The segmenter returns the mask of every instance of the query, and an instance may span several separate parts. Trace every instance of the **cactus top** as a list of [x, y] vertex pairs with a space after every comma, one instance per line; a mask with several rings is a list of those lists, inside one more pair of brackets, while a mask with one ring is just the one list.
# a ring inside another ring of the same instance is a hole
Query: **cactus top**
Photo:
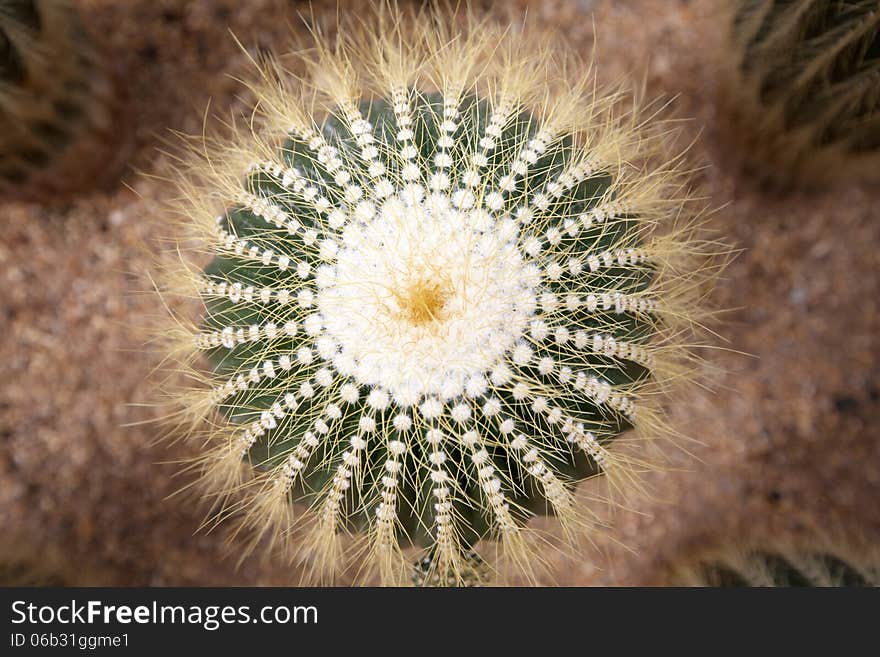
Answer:
[[515, 347], [537, 305], [538, 269], [527, 267], [516, 243], [517, 228], [510, 218], [503, 227], [488, 211], [463, 210], [452, 205], [445, 194], [418, 200], [419, 191], [413, 199], [400, 193], [383, 202], [373, 218], [343, 234], [333, 264], [324, 270], [316, 291], [314, 323], [322, 323], [321, 352], [330, 354], [335, 371], [351, 377], [359, 386], [369, 386], [386, 394], [400, 407], [411, 407], [431, 398], [447, 401], [461, 397], [467, 390], [479, 392], [481, 381], [504, 364], [504, 355]]
[[[186, 268], [206, 309], [200, 324], [182, 338], [185, 353], [206, 352], [213, 369], [206, 390], [181, 396], [189, 420], [215, 414], [212, 449], [200, 459], [210, 489], [226, 498], [239, 487], [240, 460], [245, 456], [255, 474], [239, 507], [247, 525], [309, 557], [310, 567], [321, 573], [340, 568], [346, 528], [366, 538], [366, 560], [387, 582], [411, 580], [412, 567], [403, 550], [410, 541], [429, 549], [427, 581], [471, 581], [472, 548], [480, 538], [494, 538], [523, 565], [533, 534], [523, 525], [534, 512], [555, 512], [570, 537], [587, 524], [589, 512], [575, 501], [574, 484], [590, 474], [625, 472], [624, 461], [609, 449], [609, 442], [634, 425], [658, 428], [649, 393], [675, 369], [683, 319], [694, 314], [684, 303], [693, 273], [679, 268], [689, 248], [686, 227], [658, 233], [660, 223], [681, 213], [681, 201], [662, 196], [675, 170], [633, 164], [647, 141], [632, 112], [613, 113], [616, 97], [598, 97], [588, 74], [571, 83], [548, 47], [517, 41], [482, 25], [453, 35], [450, 27], [392, 13], [373, 30], [341, 30], [341, 45], [332, 53], [319, 44], [312, 85], [298, 80], [304, 91], [272, 80], [256, 87], [266, 130], [246, 131], [241, 145], [223, 145], [198, 172], [201, 182], [182, 184], [190, 201], [185, 221], [204, 228], [212, 261], [202, 270]], [[279, 66], [266, 80], [285, 77]], [[219, 204], [224, 213], [207, 222]]]

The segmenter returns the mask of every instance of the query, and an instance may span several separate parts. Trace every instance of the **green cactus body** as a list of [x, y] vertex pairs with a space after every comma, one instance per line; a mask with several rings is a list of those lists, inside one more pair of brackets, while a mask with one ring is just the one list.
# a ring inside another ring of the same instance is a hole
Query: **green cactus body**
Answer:
[[102, 184], [117, 175], [126, 153], [120, 145], [125, 142], [125, 130], [120, 121], [122, 115], [120, 86], [106, 68], [104, 59], [95, 49], [74, 8], [66, 0], [0, 0], [0, 186], [5, 198], [41, 201], [68, 196], [75, 192]]
[[[533, 317], [538, 294], [555, 295], [554, 309], [580, 290], [579, 280], [566, 269], [542, 286], [523, 280], [503, 291], [523, 308], [511, 307], [511, 316], [524, 336], [532, 317], [531, 341], [516, 344], [501, 325], [488, 326], [480, 341], [498, 341], [498, 353], [528, 345], [529, 353], [500, 371], [460, 369], [421, 374], [430, 383], [412, 382], [417, 389], [388, 385], [389, 401], [369, 402], [370, 385], [381, 375], [352, 376], [348, 393], [356, 402], [340, 405], [339, 433], [356, 436], [362, 417], [373, 417], [376, 423], [390, 425], [408, 409], [435, 402], [471, 410], [477, 404], [485, 420], [467, 419], [459, 424], [467, 431], [482, 426], [479, 444], [491, 448], [482, 467], [509, 471], [515, 429], [504, 433], [505, 421], [518, 428], [547, 423], [546, 419], [509, 387], [500, 386], [488, 395], [487, 374], [497, 380], [528, 379], [535, 390], [566, 367], [572, 383], [580, 375], [584, 394], [567, 395], [545, 402], [562, 413], [559, 423], [568, 423], [558, 438], [578, 436], [592, 447], [587, 451], [549, 450], [543, 461], [556, 474], [575, 480], [600, 472], [601, 446], [629, 426], [626, 399], [600, 404], [602, 386], [630, 386], [646, 375], [647, 369], [636, 361], [616, 360], [583, 348], [614, 324], [618, 338], [628, 341], [650, 333], [650, 325], [637, 313], [618, 313], [615, 305], [647, 288], [651, 279], [651, 265], [627, 267], [629, 259], [639, 257], [637, 232], [628, 229], [626, 215], [615, 216], [610, 229], [604, 220], [607, 213], [592, 214], [611, 187], [608, 172], [586, 170], [564, 196], [549, 199], [544, 211], [560, 218], [549, 230], [559, 234], [557, 248], [533, 248], [541, 269], [553, 264], [590, 272], [589, 257], [612, 253], [612, 261], [594, 264], [591, 283], [599, 297], [582, 299], [556, 327], [570, 331], [567, 341], [554, 339], [553, 326]], [[253, 202], [231, 209], [220, 222], [221, 230], [261, 249], [272, 248], [309, 273], [327, 265], [314, 244], [328, 236], [320, 212], [297, 193], [311, 185], [327, 198], [343, 199], [346, 193], [303, 141], [293, 138], [281, 153], [282, 162], [258, 166], [243, 185]], [[211, 302], [204, 329], [221, 342], [225, 331], [244, 329], [244, 343], [233, 337], [208, 352], [218, 374], [233, 380], [238, 374], [265, 366], [265, 326], [276, 325], [274, 348], [293, 359], [303, 349], [316, 350], [316, 334], [301, 328], [291, 337], [283, 327], [302, 324], [303, 311], [314, 307], [316, 324], [323, 306], [331, 313], [332, 299], [319, 286], [303, 288], [316, 298], [311, 304], [298, 299], [282, 305], [271, 293], [269, 303], [234, 303], [229, 296]], [[308, 396], [294, 408], [303, 423], [279, 440], [261, 425], [265, 410], [280, 401], [274, 377], [259, 376], [260, 382], [223, 400], [221, 408], [236, 421], [253, 425], [254, 443], [247, 449], [251, 461], [266, 469], [283, 464], [325, 412], [326, 396]], [[431, 455], [441, 449], [427, 433], [448, 431], [448, 420], [425, 409], [419, 411], [425, 421], [410, 439], [400, 463], [414, 477], [397, 488], [401, 494], [398, 531], [430, 545], [438, 513], [416, 486], [442, 470], [432, 465]], [[456, 121], [465, 138], [452, 151], [450, 168], [461, 170], [474, 145], [466, 140], [485, 133], [491, 111], [487, 103], [469, 99], [444, 117], [440, 96], [421, 97], [412, 89], [414, 163], [433, 160], [443, 120]], [[384, 201], [402, 220], [413, 224], [413, 239], [421, 234], [420, 218], [436, 201], [439, 217], [433, 213], [426, 220], [444, 222], [472, 243], [492, 233], [495, 216], [476, 217], [475, 202], [461, 197], [458, 207], [442, 193], [432, 200], [423, 188], [413, 188], [411, 197], [403, 189]], [[455, 294], [456, 281], [444, 281], [441, 271], [437, 282], [413, 280], [415, 299], [388, 299], [417, 324], [439, 321], [447, 297]], [[205, 270], [214, 285], [231, 284], [262, 291], [277, 282], [274, 272], [248, 258], [218, 258]], [[511, 164], [535, 137], [535, 123], [527, 116], [496, 120], [502, 128], [487, 169]], [[379, 153], [393, 153], [397, 146], [396, 118], [387, 101], [362, 104], [357, 111], [372, 128]], [[455, 500], [453, 513], [463, 519], [469, 545], [490, 527], [480, 505], [468, 499], [480, 496], [478, 477], [459, 481], [463, 494]], [[573, 149], [563, 142], [549, 147], [535, 163], [529, 181], [538, 190], [557, 180], [571, 162]], [[324, 123], [322, 134], [335, 158], [348, 162], [357, 157], [356, 141], [347, 123], [334, 118]], [[518, 488], [508, 496], [511, 512], [521, 517], [520, 509], [544, 510], [547, 500], [540, 485]], [[526, 267], [523, 256], [512, 248], [515, 226], [510, 218], [511, 243], [486, 245], [485, 257], [511, 258], [518, 266]], [[258, 215], [260, 199], [269, 199], [283, 213], [285, 224], [298, 223], [295, 235]], [[320, 377], [338, 376], [320, 368], [348, 355], [339, 352], [298, 358], [297, 368], [314, 364]], [[323, 490], [337, 470], [317, 468], [300, 481], [305, 490]], [[519, 210], [533, 211], [513, 194], [493, 208], [497, 215], [511, 217]], [[363, 455], [359, 466], [366, 472], [381, 472], [388, 455], [378, 450]], [[459, 441], [443, 449], [448, 461], [462, 462], [473, 456]], [[328, 461], [339, 461], [352, 445], [342, 442]], [[485, 228], [468, 233], [467, 221], [486, 221]], [[567, 228], [561, 218], [583, 216], [603, 219], [570, 221]], [[251, 326], [258, 326], [262, 339], [250, 343]], [[361, 206], [364, 216], [374, 216], [378, 208]], [[363, 500], [352, 497], [346, 504], [360, 509]], [[584, 333], [578, 349], [576, 331], [595, 328]], [[484, 408], [487, 403], [498, 407], [491, 412]], [[616, 262], [622, 252], [627, 264]], [[316, 242], [307, 245], [312, 230]]]
[[[427, 85], [420, 70], [437, 53], [417, 19], [413, 45], [396, 50], [387, 40], [353, 46], [349, 57], [328, 54], [320, 69], [330, 96], [323, 117], [300, 109], [294, 92], [284, 86], [256, 90], [267, 112], [268, 137], [246, 133], [243, 146], [226, 150], [228, 170], [186, 192], [196, 204], [182, 213], [210, 238], [211, 263], [190, 276], [207, 311], [197, 329], [184, 337], [184, 349], [206, 354], [212, 366], [210, 389], [185, 399], [193, 416], [220, 411], [222, 429], [212, 433], [216, 447], [200, 459], [209, 489], [225, 497], [237, 488], [238, 463], [244, 458], [257, 474], [239, 508], [247, 525], [288, 544], [320, 573], [340, 568], [343, 532], [366, 537], [361, 560], [377, 568], [384, 582], [468, 583], [485, 575], [485, 563], [472, 551], [480, 538], [496, 539], [507, 554], [524, 555], [529, 551], [526, 521], [536, 513], [553, 513], [572, 537], [589, 524], [589, 511], [575, 501], [574, 485], [590, 475], [631, 472], [609, 446], [630, 428], [657, 432], [659, 420], [648, 391], [661, 390], [687, 355], [677, 340], [696, 311], [686, 303], [697, 273], [685, 266], [696, 247], [686, 226], [660, 233], [661, 222], [682, 213], [681, 200], [665, 200], [674, 170], [639, 168], [626, 154], [648, 144], [631, 114], [612, 115], [611, 105], [584, 92], [591, 82], [582, 79], [539, 106], [527, 100], [550, 82], [551, 59], [529, 67], [530, 54], [484, 26], [478, 34], [446, 44], [457, 56]], [[372, 94], [346, 66], [372, 56], [386, 66], [385, 94]], [[487, 42], [508, 53], [502, 67], [473, 80], [461, 71], [462, 59], [476, 62]], [[402, 549], [412, 543], [427, 551], [414, 570]], [[214, 199], [228, 208], [218, 217], [204, 214]], [[295, 514], [293, 501], [309, 507]]]
[[876, 180], [880, 165], [880, 2], [876, 0], [740, 0], [731, 4], [730, 41], [723, 57], [732, 65], [724, 92], [724, 102], [731, 116], [741, 157], [757, 174], [778, 185], [868, 178]]

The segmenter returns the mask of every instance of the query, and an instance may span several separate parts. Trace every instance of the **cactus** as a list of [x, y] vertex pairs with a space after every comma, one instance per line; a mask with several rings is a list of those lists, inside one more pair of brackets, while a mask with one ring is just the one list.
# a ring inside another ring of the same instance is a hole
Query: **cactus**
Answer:
[[0, 191], [7, 199], [41, 201], [67, 197], [76, 192], [104, 184], [118, 174], [126, 153], [127, 132], [120, 123], [123, 116], [121, 87], [107, 69], [102, 57], [92, 44], [75, 10], [66, 0], [0, 0]]
[[792, 549], [767, 548], [738, 551], [731, 551], [702, 559], [695, 565], [679, 571], [673, 580], [674, 584], [694, 586], [731, 587], [880, 587], [880, 562], [875, 558], [854, 558], [851, 554], [841, 555], [838, 549], [818, 551], [812, 546], [808, 548]]
[[62, 573], [49, 569], [43, 564], [37, 563], [33, 560], [2, 560], [0, 564], [0, 587], [53, 587], [70, 586], [70, 580]]
[[[529, 33], [512, 35], [472, 16], [457, 22], [444, 14], [406, 13], [384, 5], [365, 24], [343, 23], [334, 49], [318, 38], [305, 75], [293, 81], [279, 61], [263, 62], [263, 75], [252, 85], [260, 121], [241, 128], [236, 138], [196, 146], [204, 154], [175, 172], [182, 194], [175, 211], [197, 241], [175, 236], [172, 251], [183, 260], [167, 270], [164, 294], [198, 299], [205, 311], [199, 323], [178, 316], [166, 335], [172, 360], [199, 384], [175, 389], [176, 418], [208, 448], [197, 459], [204, 485], [222, 507], [217, 519], [236, 514], [255, 537], [308, 561], [309, 572], [326, 582], [344, 566], [346, 546], [384, 583], [461, 584], [489, 581], [490, 565], [475, 551], [483, 538], [531, 579], [535, 553], [549, 544], [526, 521], [535, 514], [555, 514], [568, 544], [575, 545], [596, 519], [573, 491], [578, 481], [601, 473], [622, 490], [643, 463], [611, 447], [621, 433], [648, 438], [668, 435], [657, 397], [691, 370], [694, 323], [705, 317], [699, 303], [712, 244], [699, 238], [677, 158], [660, 158], [671, 130], [664, 123], [653, 129], [617, 92], [600, 92], [589, 66]], [[424, 550], [414, 566], [407, 545]]]
[[104, 574], [92, 568], [91, 564], [85, 564], [80, 561], [74, 565], [70, 558], [53, 544], [41, 546], [39, 550], [34, 550], [34, 541], [19, 535], [6, 536], [0, 548], [0, 587], [38, 587], [85, 586], [94, 585], [105, 580]]
[[737, 155], [748, 168], [773, 185], [783, 187], [820, 181], [869, 178], [876, 180], [880, 165], [880, 0], [737, 0], [724, 10], [729, 12], [729, 39], [722, 51], [725, 81], [722, 100], [731, 121], [730, 131]]

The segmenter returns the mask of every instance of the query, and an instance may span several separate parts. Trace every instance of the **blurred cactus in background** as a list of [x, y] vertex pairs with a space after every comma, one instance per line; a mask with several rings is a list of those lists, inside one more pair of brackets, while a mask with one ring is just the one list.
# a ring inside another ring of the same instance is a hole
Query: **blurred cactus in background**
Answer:
[[20, 536], [6, 534], [0, 549], [0, 587], [48, 587], [93, 586], [106, 582], [106, 574], [89, 564], [78, 561], [74, 564], [65, 550], [57, 548], [53, 545], [40, 545], [39, 549], [35, 549], [33, 540]]
[[729, 550], [701, 560], [696, 564], [679, 570], [670, 583], [683, 586], [736, 587], [873, 587], [880, 586], [880, 559], [860, 557], [847, 553], [841, 554], [839, 549], [830, 550], [818, 550], [814, 547], [804, 548], [777, 548], [769, 547], [750, 550]]
[[[200, 385], [173, 391], [177, 419], [207, 450], [197, 459], [206, 490], [223, 506], [216, 519], [237, 514], [253, 535], [302, 559], [317, 579], [328, 581], [345, 566], [348, 546], [361, 574], [377, 573], [382, 583], [471, 584], [489, 581], [492, 567], [475, 549], [486, 538], [528, 578], [547, 543], [525, 524], [534, 513], [557, 515], [570, 546], [595, 524], [590, 508], [573, 491], [578, 481], [602, 473], [623, 490], [644, 463], [611, 447], [622, 433], [644, 440], [668, 435], [659, 402], [672, 383], [688, 378], [705, 281], [715, 272], [706, 256], [719, 248], [699, 238], [679, 159], [666, 155], [669, 125], [651, 126], [621, 92], [600, 92], [589, 65], [549, 45], [550, 39], [505, 31], [476, 19], [403, 12], [381, 4], [374, 18], [342, 24], [334, 47], [320, 40], [303, 58], [308, 74], [294, 78], [288, 60], [269, 61], [253, 89], [259, 121], [241, 129], [236, 139], [197, 146], [207, 155], [178, 172], [183, 199], [176, 209], [196, 242], [177, 235], [172, 251], [183, 259], [166, 272], [164, 293], [202, 301], [205, 313], [199, 324], [178, 321], [169, 331], [171, 360]], [[423, 549], [418, 559], [405, 553], [410, 543]]]
[[0, 0], [0, 186], [4, 199], [46, 202], [105, 185], [119, 176], [130, 138], [123, 123], [123, 96], [119, 82], [102, 55], [94, 46], [72, 4], [65, 0]]
[[23, 560], [0, 560], [0, 587], [57, 587], [74, 585], [61, 573], [46, 567], [32, 560], [21, 559]]
[[880, 179], [880, 0], [736, 0], [726, 5], [729, 40], [721, 47], [722, 75], [722, 103], [735, 154], [751, 172], [779, 187], [840, 180]]

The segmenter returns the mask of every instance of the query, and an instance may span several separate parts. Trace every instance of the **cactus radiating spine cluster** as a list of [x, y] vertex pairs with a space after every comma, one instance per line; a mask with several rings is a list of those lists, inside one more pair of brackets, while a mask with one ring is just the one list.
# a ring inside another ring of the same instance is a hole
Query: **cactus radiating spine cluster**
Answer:
[[0, 188], [5, 198], [44, 201], [102, 184], [118, 173], [124, 151], [120, 146], [125, 140], [120, 120], [120, 91], [101, 56], [95, 49], [72, 5], [66, 0], [0, 0]]
[[[705, 270], [676, 162], [648, 165], [646, 158], [660, 152], [665, 128], [651, 132], [617, 94], [600, 94], [587, 66], [528, 35], [508, 34], [471, 18], [454, 28], [450, 17], [410, 15], [384, 7], [368, 25], [344, 23], [335, 49], [318, 40], [308, 76], [294, 80], [280, 64], [270, 64], [254, 89], [263, 124], [242, 130], [241, 139], [205, 147], [209, 155], [180, 178], [186, 201], [179, 213], [206, 246], [173, 271], [172, 284], [204, 302], [202, 322], [179, 332], [175, 355], [205, 385], [179, 394], [183, 421], [205, 429], [208, 450], [199, 460], [207, 487], [249, 528], [307, 559], [316, 575], [330, 575], [343, 565], [344, 532], [357, 531], [360, 561], [385, 582], [470, 583], [489, 568], [473, 549], [480, 538], [492, 539], [527, 573], [534, 535], [524, 524], [535, 513], [553, 512], [572, 539], [590, 522], [590, 511], [576, 501], [574, 485], [590, 475], [628, 476], [632, 465], [610, 446], [627, 429], [655, 436], [663, 424], [653, 396], [688, 369], [685, 342], [699, 311], [694, 305]], [[426, 549], [416, 567], [404, 550], [411, 542]], [[255, 476], [242, 485], [243, 458]], [[212, 365], [207, 376], [200, 368], [201, 355]]]
[[725, 56], [732, 65], [725, 90], [743, 160], [769, 181], [784, 184], [841, 178], [876, 178], [880, 167], [880, 0], [738, 0], [731, 4], [731, 42]]

